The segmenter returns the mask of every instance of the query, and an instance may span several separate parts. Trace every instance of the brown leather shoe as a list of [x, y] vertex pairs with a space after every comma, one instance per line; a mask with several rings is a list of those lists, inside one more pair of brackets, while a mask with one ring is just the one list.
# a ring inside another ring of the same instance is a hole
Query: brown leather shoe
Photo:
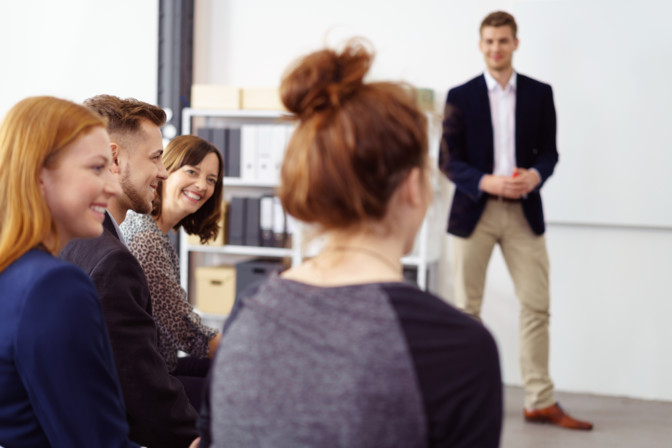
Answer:
[[524, 409], [524, 416], [526, 421], [536, 423], [547, 423], [557, 425], [565, 428], [583, 430], [590, 430], [593, 428], [593, 424], [588, 422], [577, 420], [568, 415], [560, 406], [558, 402], [553, 405], [542, 409], [530, 410]]

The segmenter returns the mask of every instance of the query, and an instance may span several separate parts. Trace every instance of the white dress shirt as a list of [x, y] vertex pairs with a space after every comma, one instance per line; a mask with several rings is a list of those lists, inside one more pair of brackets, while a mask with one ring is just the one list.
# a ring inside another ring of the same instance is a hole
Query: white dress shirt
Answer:
[[513, 72], [505, 88], [498, 83], [486, 69], [484, 75], [488, 91], [493, 129], [494, 157], [494, 175], [512, 176], [516, 167], [515, 148], [515, 118], [517, 75]]

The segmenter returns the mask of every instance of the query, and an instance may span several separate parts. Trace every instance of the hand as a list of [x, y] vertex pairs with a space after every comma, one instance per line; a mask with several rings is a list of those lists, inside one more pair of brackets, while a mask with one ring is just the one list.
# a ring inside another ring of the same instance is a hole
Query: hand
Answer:
[[481, 190], [491, 195], [505, 197], [503, 198], [517, 199], [521, 198], [526, 193], [525, 184], [521, 180], [513, 177], [498, 175], [485, 175], [482, 180], [480, 186]]
[[514, 172], [514, 179], [517, 180], [523, 184], [525, 191], [525, 195], [529, 193], [535, 189], [541, 182], [540, 177], [536, 170], [530, 170], [522, 168], [516, 168]]
[[211, 339], [210, 339], [208, 344], [209, 348], [208, 353], [208, 358], [213, 358], [216, 352], [219, 345], [219, 343], [221, 339], [221, 333], [217, 333], [217, 335]]
[[484, 176], [480, 186], [483, 191], [494, 196], [499, 196], [512, 199], [519, 199], [533, 190], [541, 181], [536, 171], [520, 168], [516, 168], [514, 176], [490, 175]]
[[198, 437], [189, 445], [189, 448], [198, 448], [201, 439], [202, 438]]

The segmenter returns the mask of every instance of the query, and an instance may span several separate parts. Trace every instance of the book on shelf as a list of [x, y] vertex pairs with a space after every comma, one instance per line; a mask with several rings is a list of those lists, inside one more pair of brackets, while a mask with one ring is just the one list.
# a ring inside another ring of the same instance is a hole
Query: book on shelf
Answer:
[[283, 248], [287, 247], [289, 241], [288, 222], [285, 212], [279, 199], [274, 196], [267, 195], [259, 197], [232, 197], [229, 207], [228, 216], [228, 244], [261, 247], [272, 247]]
[[265, 184], [273, 184], [279, 182], [282, 163], [289, 138], [294, 129], [292, 125], [282, 124], [257, 124], [251, 125], [247, 124], [239, 127], [227, 127], [221, 128], [199, 127], [196, 132], [198, 136], [210, 142], [220, 150], [225, 168], [224, 177], [238, 178], [250, 182], [261, 182]]
[[233, 127], [228, 129], [227, 140], [227, 150], [228, 160], [226, 174], [227, 177], [240, 177], [241, 165], [241, 127]]
[[246, 198], [242, 197], [237, 197], [233, 196], [230, 201], [228, 217], [229, 221], [228, 230], [228, 244], [233, 245], [245, 245], [245, 240], [246, 218], [247, 217], [246, 208]]

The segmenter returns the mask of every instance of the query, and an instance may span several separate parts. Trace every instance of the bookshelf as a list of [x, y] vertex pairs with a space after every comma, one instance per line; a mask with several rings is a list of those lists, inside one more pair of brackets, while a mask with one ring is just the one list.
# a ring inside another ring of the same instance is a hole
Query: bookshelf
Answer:
[[[292, 231], [291, 246], [287, 248], [228, 245], [189, 245], [186, 233], [182, 229], [179, 234], [180, 242], [180, 279], [182, 287], [189, 292], [189, 283], [193, 276], [190, 271], [190, 254], [204, 254], [228, 256], [251, 256], [284, 259], [291, 259], [291, 265], [295, 266], [301, 263], [305, 257], [315, 253], [315, 249], [305, 248], [303, 242], [303, 227], [301, 223], [288, 217]], [[434, 200], [418, 233], [412, 253], [402, 258], [402, 264], [406, 267], [414, 267], [417, 271], [417, 284], [421, 289], [428, 290], [428, 273], [432, 267], [436, 265], [440, 256], [440, 241], [444, 216], [439, 216], [438, 191], [438, 173], [433, 172]], [[209, 110], [185, 108], [182, 112], [183, 134], [190, 134], [198, 127], [219, 127], [253, 125], [275, 125], [283, 123], [283, 113], [279, 111], [225, 110]], [[263, 179], [259, 180], [252, 180], [235, 177], [223, 177], [225, 198], [235, 194], [262, 195], [272, 193], [277, 186], [277, 182]], [[430, 156], [435, 158], [435, 153], [438, 148], [438, 139], [430, 127], [430, 149]]]

